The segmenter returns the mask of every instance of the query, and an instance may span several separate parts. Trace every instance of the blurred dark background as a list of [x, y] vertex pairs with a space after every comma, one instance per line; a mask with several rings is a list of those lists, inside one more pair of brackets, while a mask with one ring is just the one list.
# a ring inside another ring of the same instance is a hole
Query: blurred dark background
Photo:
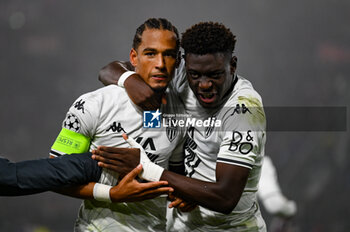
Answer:
[[[68, 108], [79, 95], [103, 86], [97, 81], [98, 71], [111, 60], [127, 60], [135, 28], [149, 17], [167, 17], [182, 32], [191, 25], [200, 21], [221, 21], [237, 35], [238, 73], [253, 82], [254, 86], [262, 96], [265, 106], [349, 106], [350, 42], [350, 0], [282, 1], [183, 0], [115, 1], [66, 1], [40, 0], [36, 1], [2, 0], [0, 4], [0, 108], [0, 153], [14, 161], [45, 157], [58, 133]], [[278, 171], [280, 183], [286, 196], [296, 201], [298, 206], [298, 214], [285, 224], [284, 231], [312, 232], [333, 231], [349, 231], [350, 226], [348, 197], [350, 193], [349, 132], [308, 132], [269, 132], [266, 153], [272, 157]], [[11, 198], [0, 197], [0, 231], [71, 231], [81, 201], [53, 193], [44, 193], [39, 195]], [[281, 220], [263, 212], [271, 232], [281, 224]]]

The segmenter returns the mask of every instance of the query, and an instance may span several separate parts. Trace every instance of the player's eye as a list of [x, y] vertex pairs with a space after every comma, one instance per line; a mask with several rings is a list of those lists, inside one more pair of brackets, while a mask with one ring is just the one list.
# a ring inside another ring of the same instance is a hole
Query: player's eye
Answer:
[[176, 52], [165, 52], [164, 55], [165, 56], [173, 58], [176, 58]]
[[224, 71], [220, 71], [222, 72], [216, 72], [208, 74], [208, 77], [216, 79], [221, 77], [224, 73]]
[[146, 52], [145, 55], [149, 57], [153, 57], [157, 54], [154, 52]]
[[200, 77], [200, 74], [196, 72], [190, 71], [188, 73], [192, 79], [196, 79]]

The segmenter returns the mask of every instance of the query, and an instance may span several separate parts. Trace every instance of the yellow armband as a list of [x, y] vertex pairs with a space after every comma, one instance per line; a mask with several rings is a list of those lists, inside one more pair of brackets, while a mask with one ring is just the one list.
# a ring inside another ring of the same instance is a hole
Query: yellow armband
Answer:
[[76, 132], [69, 130], [65, 128], [62, 128], [62, 129], [55, 141], [51, 149], [65, 154], [82, 153], [86, 152], [89, 150], [90, 142], [90, 138]]

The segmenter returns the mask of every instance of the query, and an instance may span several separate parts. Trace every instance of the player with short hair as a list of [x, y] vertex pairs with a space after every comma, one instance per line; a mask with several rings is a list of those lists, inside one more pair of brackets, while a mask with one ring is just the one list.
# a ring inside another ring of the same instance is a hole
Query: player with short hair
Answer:
[[[121, 135], [126, 132], [135, 138], [143, 147], [152, 161], [157, 164], [148, 163], [152, 170], [148, 169], [152, 173], [168, 168], [170, 157], [177, 144], [183, 140], [183, 134], [181, 130], [176, 128], [169, 128], [170, 132], [166, 130], [158, 130], [143, 127], [143, 111], [132, 102], [124, 89], [117, 86], [111, 85], [83, 95], [77, 99], [68, 112], [62, 130], [52, 148], [50, 154], [54, 156], [67, 153], [66, 149], [70, 150], [77, 146], [83, 147], [84, 143], [91, 150], [100, 146], [129, 147]], [[174, 74], [175, 68], [178, 63], [179, 38], [177, 30], [168, 20], [160, 18], [150, 18], [136, 30], [133, 46], [130, 52], [130, 61], [136, 71], [142, 78], [156, 93], [157, 101], [161, 101], [166, 89]], [[85, 200], [81, 206], [75, 226], [75, 231], [164, 231], [166, 219], [166, 197], [157, 197], [157, 198], [145, 201], [132, 203], [119, 203], [101, 202], [94, 200]], [[174, 114], [182, 112], [181, 104], [177, 104], [178, 100], [169, 92], [166, 96], [169, 103], [161, 106], [160, 111]], [[99, 183], [106, 185], [114, 185], [118, 183], [118, 173], [103, 170]], [[179, 157], [173, 155], [170, 160], [172, 165], [182, 164], [183, 157], [181, 152]], [[152, 121], [159, 118], [159, 112], [152, 112]], [[141, 177], [147, 179], [148, 173], [143, 171]], [[78, 196], [84, 197], [85, 192], [78, 191]], [[97, 191], [106, 192], [106, 190], [98, 187]], [[87, 192], [91, 194], [91, 188], [86, 187]]]
[[[257, 200], [257, 194], [266, 137], [265, 131], [266, 123], [261, 97], [254, 89], [249, 81], [235, 74], [237, 58], [233, 54], [236, 40], [231, 31], [222, 24], [210, 22], [195, 24], [184, 33], [181, 44], [185, 52], [184, 56], [185, 62], [181, 63], [175, 76], [173, 86], [178, 91], [178, 96], [185, 105], [186, 113], [190, 115], [197, 120], [208, 120], [216, 122], [205, 126], [196, 123], [187, 127], [187, 136], [184, 149], [185, 155], [186, 177], [164, 170], [161, 176], [161, 180], [167, 180], [178, 195], [186, 200], [194, 202], [202, 206], [188, 213], [179, 212], [176, 208], [169, 217], [171, 221], [166, 228], [170, 231], [266, 231], [265, 223], [261, 216]], [[103, 162], [102, 166], [106, 166], [110, 163], [119, 163], [109, 153], [115, 153], [116, 149], [101, 147], [95, 158]], [[130, 79], [125, 80], [125, 86], [131, 96], [136, 89], [142, 93], [147, 91], [147, 86], [141, 84], [136, 75], [131, 75]], [[110, 80], [114, 73], [121, 73], [122, 67], [115, 68], [108, 66], [103, 70], [106, 76], [100, 75], [104, 83], [115, 83], [115, 80]], [[130, 155], [120, 155], [121, 159], [128, 160], [131, 169], [139, 162], [139, 158], [132, 156], [130, 150]], [[139, 83], [132, 89], [134, 80]]]

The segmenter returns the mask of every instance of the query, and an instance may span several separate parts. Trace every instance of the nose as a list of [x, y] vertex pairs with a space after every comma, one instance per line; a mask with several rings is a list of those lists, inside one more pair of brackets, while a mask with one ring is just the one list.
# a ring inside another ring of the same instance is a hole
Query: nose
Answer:
[[204, 89], [208, 89], [212, 87], [212, 83], [208, 78], [204, 77], [203, 76], [199, 82], [199, 88]]
[[165, 60], [163, 55], [161, 54], [159, 54], [156, 59], [156, 67], [159, 69], [163, 69], [165, 66]]

